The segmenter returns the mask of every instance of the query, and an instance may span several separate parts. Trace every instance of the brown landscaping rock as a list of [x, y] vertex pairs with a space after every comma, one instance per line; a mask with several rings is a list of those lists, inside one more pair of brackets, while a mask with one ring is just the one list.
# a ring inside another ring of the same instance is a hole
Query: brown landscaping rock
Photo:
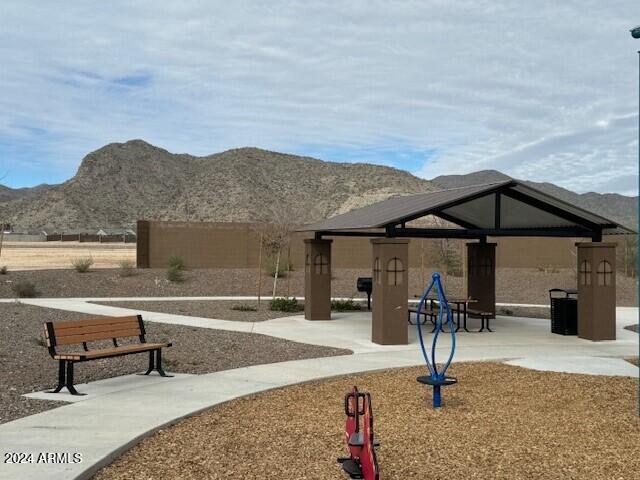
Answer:
[[335, 459], [346, 454], [343, 438], [344, 427], [343, 396], [354, 384], [372, 394], [376, 434], [381, 443], [378, 453], [382, 479], [527, 479], [635, 479], [640, 468], [640, 430], [638, 426], [635, 379], [542, 372], [494, 363], [458, 363], [448, 371], [461, 382], [444, 390], [442, 410], [430, 408], [430, 393], [414, 380], [425, 368], [402, 369], [300, 385], [251, 396], [224, 404], [172, 427], [159, 431], [96, 475], [96, 480], [120, 480], [158, 478], [203, 479], [346, 479]]

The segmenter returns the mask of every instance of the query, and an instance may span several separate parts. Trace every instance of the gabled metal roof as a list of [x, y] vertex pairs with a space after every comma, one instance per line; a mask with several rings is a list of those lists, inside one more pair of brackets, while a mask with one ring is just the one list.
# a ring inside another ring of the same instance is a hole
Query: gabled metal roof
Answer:
[[532, 236], [536, 236], [535, 230], [542, 234], [554, 231], [564, 233], [568, 236], [580, 236], [571, 234], [590, 234], [595, 231], [604, 234], [622, 234], [634, 232], [616, 222], [547, 194], [515, 180], [494, 183], [462, 187], [406, 196], [398, 196], [327, 219], [323, 221], [302, 227], [299, 231], [310, 231], [328, 233], [402, 227], [406, 222], [429, 215], [435, 215], [481, 235], [505, 235], [515, 231], [531, 230]]

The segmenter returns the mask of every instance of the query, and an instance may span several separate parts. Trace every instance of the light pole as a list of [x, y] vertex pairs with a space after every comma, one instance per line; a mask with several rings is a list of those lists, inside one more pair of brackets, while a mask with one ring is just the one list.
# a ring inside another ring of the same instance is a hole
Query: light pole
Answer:
[[[638, 115], [638, 150], [639, 172], [640, 173], [640, 51], [638, 51]], [[630, 30], [632, 37], [636, 39], [640, 39], [640, 25]], [[640, 274], [640, 255], [638, 255], [638, 251], [636, 251], [637, 262], [636, 279], [640, 278], [638, 275]], [[640, 417], [640, 373], [639, 371], [638, 394], [638, 414]], [[640, 193], [638, 199], [639, 222], [637, 226], [638, 230], [636, 231], [640, 232]], [[640, 359], [640, 332], [639, 330], [638, 356]], [[636, 249], [640, 249], [640, 242], [636, 240]], [[640, 283], [638, 283], [638, 298], [640, 298]], [[640, 313], [639, 316], [639, 321], [638, 328], [640, 328]], [[640, 180], [640, 175], [639, 176], [639, 182]]]

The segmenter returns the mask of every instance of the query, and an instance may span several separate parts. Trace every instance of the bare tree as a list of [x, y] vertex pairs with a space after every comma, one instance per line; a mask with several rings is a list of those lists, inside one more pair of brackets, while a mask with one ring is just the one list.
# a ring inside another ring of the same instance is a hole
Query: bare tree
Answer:
[[290, 268], [290, 247], [292, 235], [296, 227], [295, 219], [300, 218], [296, 215], [295, 208], [289, 205], [280, 204], [278, 208], [272, 209], [272, 222], [265, 225], [262, 238], [264, 249], [268, 260], [272, 262], [271, 273], [274, 277], [272, 294], [275, 299], [277, 292], [277, 283], [279, 278], [283, 260], [287, 261], [286, 271], [289, 276]]

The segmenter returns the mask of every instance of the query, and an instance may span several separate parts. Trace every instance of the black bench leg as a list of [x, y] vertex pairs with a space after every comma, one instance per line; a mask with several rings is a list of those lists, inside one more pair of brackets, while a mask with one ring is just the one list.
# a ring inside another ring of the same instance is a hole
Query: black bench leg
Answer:
[[490, 317], [487, 317], [486, 323], [486, 327], [489, 332], [493, 332], [494, 331], [489, 328]]
[[68, 360], [66, 371], [66, 383], [65, 385], [70, 393], [77, 396], [86, 395], [86, 394], [78, 392], [73, 385], [74, 381], [74, 362]]
[[147, 371], [139, 375], [149, 375], [154, 369], [155, 371], [155, 361], [154, 352], [156, 351], [150, 351], [149, 354], [149, 363]]
[[58, 384], [54, 390], [47, 392], [48, 393], [59, 393], [65, 385], [65, 376], [66, 362], [63, 360], [59, 360], [59, 361]]
[[78, 396], [87, 395], [77, 391], [74, 386], [74, 362], [66, 360], [59, 360], [59, 364], [58, 383], [57, 387], [53, 390], [46, 393], [59, 393], [65, 386], [71, 394]]
[[156, 369], [161, 377], [174, 377], [171, 375], [169, 375], [165, 373], [162, 367], [161, 356], [161, 349], [157, 349], [159, 350], [156, 350]]
[[483, 332], [485, 329], [485, 317], [483, 316], [481, 316], [481, 327], [479, 331], [479, 332]]

